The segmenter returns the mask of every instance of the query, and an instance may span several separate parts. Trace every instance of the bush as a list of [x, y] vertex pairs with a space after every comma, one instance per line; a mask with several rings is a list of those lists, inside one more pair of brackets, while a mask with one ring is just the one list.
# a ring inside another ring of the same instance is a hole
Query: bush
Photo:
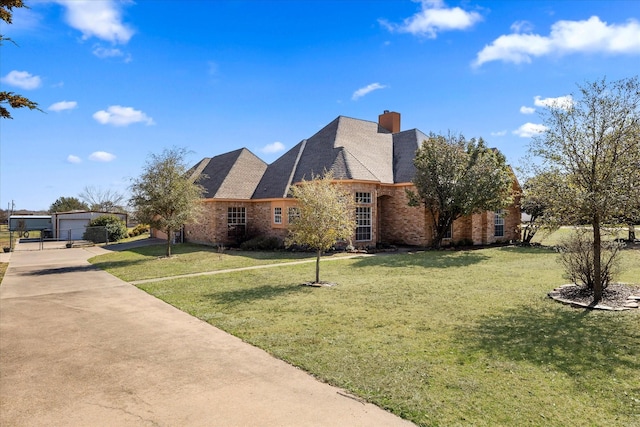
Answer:
[[135, 227], [128, 233], [129, 237], [134, 237], [149, 232], [149, 226], [145, 224], [139, 224]]
[[102, 215], [90, 221], [83, 235], [83, 239], [91, 241], [95, 243], [100, 243], [105, 242], [107, 236], [109, 241], [117, 241], [122, 239], [128, 237], [128, 231], [125, 222], [113, 215]]
[[[562, 241], [558, 247], [560, 254], [560, 260], [565, 270], [565, 277], [576, 284], [584, 286], [593, 291], [595, 278], [594, 263], [593, 237], [588, 232], [578, 231]], [[601, 272], [602, 288], [606, 289], [608, 285], [612, 282], [613, 278], [619, 271], [619, 251], [625, 245], [618, 242], [603, 241], [601, 244]]]
[[261, 236], [259, 237], [255, 237], [244, 242], [240, 244], [240, 249], [249, 251], [254, 250], [274, 250], [283, 248], [283, 242], [279, 238], [275, 237], [269, 237]]

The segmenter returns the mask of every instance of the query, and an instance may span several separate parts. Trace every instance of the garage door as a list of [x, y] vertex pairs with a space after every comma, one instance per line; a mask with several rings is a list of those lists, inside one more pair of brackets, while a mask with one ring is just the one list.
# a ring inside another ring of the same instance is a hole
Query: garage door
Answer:
[[83, 219], [61, 219], [59, 222], [59, 228], [58, 237], [61, 239], [69, 239], [69, 229], [71, 232], [71, 240], [81, 240], [85, 231], [85, 227], [89, 224], [89, 220]]

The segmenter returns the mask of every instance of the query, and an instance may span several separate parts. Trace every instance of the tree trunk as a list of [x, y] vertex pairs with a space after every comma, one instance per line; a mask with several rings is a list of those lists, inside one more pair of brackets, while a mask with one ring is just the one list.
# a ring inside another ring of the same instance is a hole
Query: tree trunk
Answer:
[[632, 242], [635, 240], [635, 225], [631, 223], [629, 224], [628, 225], [628, 239], [631, 243]]
[[322, 251], [319, 248], [317, 251], [316, 270], [316, 274], [315, 283], [319, 284], [320, 282], [319, 276], [320, 268], [320, 260]]
[[593, 219], [592, 225], [593, 229], [593, 249], [594, 281], [593, 289], [594, 299], [594, 304], [599, 302], [601, 300], [603, 292], [603, 287], [601, 269], [601, 239], [600, 220], [599, 215], [596, 214]]
[[171, 255], [171, 228], [167, 228], [166, 230], [167, 236], [166, 256], [166, 257], [170, 257]]

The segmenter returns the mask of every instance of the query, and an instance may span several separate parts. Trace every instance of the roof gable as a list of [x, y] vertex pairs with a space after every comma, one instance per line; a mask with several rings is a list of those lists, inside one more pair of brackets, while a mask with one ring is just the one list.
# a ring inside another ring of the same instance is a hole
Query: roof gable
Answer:
[[312, 178], [312, 176], [322, 174], [326, 171], [331, 171], [337, 179], [353, 179], [378, 181], [388, 183], [393, 182], [393, 150], [392, 135], [386, 130], [379, 127], [377, 123], [340, 116], [307, 140], [304, 148], [300, 155], [293, 171], [293, 183]]
[[243, 148], [208, 159], [204, 159], [193, 168], [195, 177], [195, 173], [199, 172], [197, 176], [202, 176], [199, 183], [206, 189], [205, 198], [228, 198], [247, 199], [251, 197], [267, 166], [265, 162], [246, 149]]

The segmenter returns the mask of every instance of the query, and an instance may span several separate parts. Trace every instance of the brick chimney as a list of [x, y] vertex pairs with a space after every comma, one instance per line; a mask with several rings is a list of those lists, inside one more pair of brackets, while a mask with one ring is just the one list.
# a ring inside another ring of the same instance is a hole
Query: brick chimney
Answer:
[[379, 119], [378, 123], [380, 127], [386, 129], [392, 133], [400, 132], [400, 113], [394, 112], [385, 109], [383, 114], [379, 115]]

